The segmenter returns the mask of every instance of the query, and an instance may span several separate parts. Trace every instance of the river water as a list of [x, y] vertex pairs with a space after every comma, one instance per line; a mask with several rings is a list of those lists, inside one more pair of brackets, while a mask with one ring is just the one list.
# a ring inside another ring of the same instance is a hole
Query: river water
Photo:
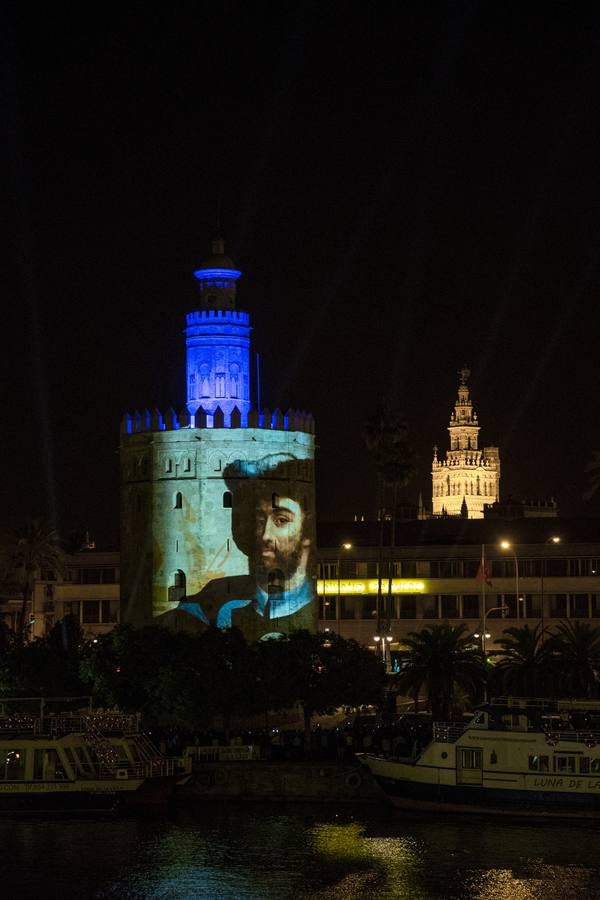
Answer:
[[303, 805], [265, 805], [228, 802], [174, 814], [168, 818], [17, 818], [0, 820], [0, 896], [8, 898], [147, 898], [165, 900], [184, 898], [217, 898], [225, 900], [281, 900], [285, 898], [327, 900], [452, 898], [486, 900], [558, 900], [600, 898], [600, 843], [595, 825], [556, 824], [540, 825], [448, 817], [418, 818], [411, 814], [365, 806], [357, 808]]

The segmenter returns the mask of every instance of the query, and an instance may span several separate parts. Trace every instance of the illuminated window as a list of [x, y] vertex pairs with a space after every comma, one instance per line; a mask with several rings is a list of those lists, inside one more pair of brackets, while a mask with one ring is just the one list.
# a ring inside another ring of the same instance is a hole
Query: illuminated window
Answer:
[[175, 495], [174, 508], [177, 509], [182, 509], [183, 504], [183, 500], [181, 492], [177, 492]]
[[223, 508], [232, 508], [232, 493], [226, 490], [223, 494]]
[[217, 398], [221, 398], [225, 397], [225, 374], [217, 374], [215, 377], [215, 394]]

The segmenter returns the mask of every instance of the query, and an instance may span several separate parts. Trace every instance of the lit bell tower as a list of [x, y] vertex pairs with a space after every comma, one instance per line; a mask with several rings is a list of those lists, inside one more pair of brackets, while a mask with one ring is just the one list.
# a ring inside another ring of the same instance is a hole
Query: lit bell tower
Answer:
[[465, 516], [469, 518], [483, 518], [485, 505], [499, 501], [500, 461], [498, 447], [477, 448], [480, 428], [477, 415], [474, 411], [467, 384], [471, 371], [464, 366], [459, 372], [458, 396], [451, 414], [448, 429], [450, 440], [450, 447], [444, 460], [438, 458], [437, 446], [434, 450], [432, 469], [432, 507], [434, 516]]
[[187, 407], [190, 415], [205, 414], [212, 418], [219, 409], [223, 413], [225, 427], [230, 425], [232, 412], [239, 411], [242, 426], [246, 425], [250, 402], [250, 321], [248, 313], [236, 311], [236, 283], [242, 273], [225, 254], [223, 240], [217, 239], [212, 242], [212, 253], [193, 274], [199, 282], [200, 308], [187, 315], [186, 339], [187, 371]]

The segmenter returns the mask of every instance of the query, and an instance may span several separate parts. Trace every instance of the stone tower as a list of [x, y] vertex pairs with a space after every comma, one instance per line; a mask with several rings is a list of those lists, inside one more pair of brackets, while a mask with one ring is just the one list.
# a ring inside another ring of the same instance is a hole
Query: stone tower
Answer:
[[466, 510], [468, 518], [483, 518], [484, 505], [499, 501], [500, 462], [498, 447], [478, 448], [479, 424], [470, 399], [467, 383], [470, 373], [469, 369], [463, 368], [459, 373], [458, 395], [449, 423], [450, 448], [447, 452], [445, 460], [438, 458], [438, 452], [435, 446], [432, 467], [432, 506], [434, 515], [464, 516]]
[[179, 628], [205, 627], [209, 624], [240, 627], [250, 639], [300, 628], [317, 629], [314, 590], [315, 510], [314, 475], [314, 420], [302, 410], [256, 410], [250, 405], [250, 315], [236, 310], [236, 283], [241, 273], [224, 253], [223, 241], [214, 241], [210, 258], [194, 273], [200, 286], [199, 308], [186, 316], [186, 403], [181, 412], [148, 410], [125, 413], [121, 425], [121, 550], [123, 619], [139, 626], [157, 621]]

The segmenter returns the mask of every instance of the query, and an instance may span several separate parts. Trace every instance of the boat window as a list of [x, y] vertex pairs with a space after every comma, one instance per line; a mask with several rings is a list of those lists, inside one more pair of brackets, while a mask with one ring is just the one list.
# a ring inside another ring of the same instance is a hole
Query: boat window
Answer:
[[529, 770], [533, 771], [544, 772], [549, 772], [549, 756], [531, 755], [529, 757]]
[[82, 772], [93, 773], [94, 771], [94, 767], [87, 755], [83, 747], [74, 747], [73, 750], [78, 765]]
[[26, 750], [16, 748], [4, 751], [2, 762], [2, 780], [7, 781], [19, 781], [24, 780], [25, 774], [25, 770]]
[[67, 775], [61, 760], [56, 750], [51, 747], [46, 749], [36, 749], [34, 752], [34, 759], [33, 776], [34, 780], [53, 781], [66, 779]]
[[590, 759], [587, 757], [580, 757], [579, 760], [579, 774], [589, 774], [590, 770]]
[[73, 753], [72, 749], [69, 747], [64, 747], [64, 752], [68, 763], [74, 776], [80, 768], [78, 765]]
[[482, 765], [481, 751], [477, 750], [463, 749], [461, 752], [461, 767], [464, 769], [480, 769]]
[[568, 773], [575, 774], [575, 766], [576, 758], [573, 756], [554, 756], [554, 771], [557, 773]]

